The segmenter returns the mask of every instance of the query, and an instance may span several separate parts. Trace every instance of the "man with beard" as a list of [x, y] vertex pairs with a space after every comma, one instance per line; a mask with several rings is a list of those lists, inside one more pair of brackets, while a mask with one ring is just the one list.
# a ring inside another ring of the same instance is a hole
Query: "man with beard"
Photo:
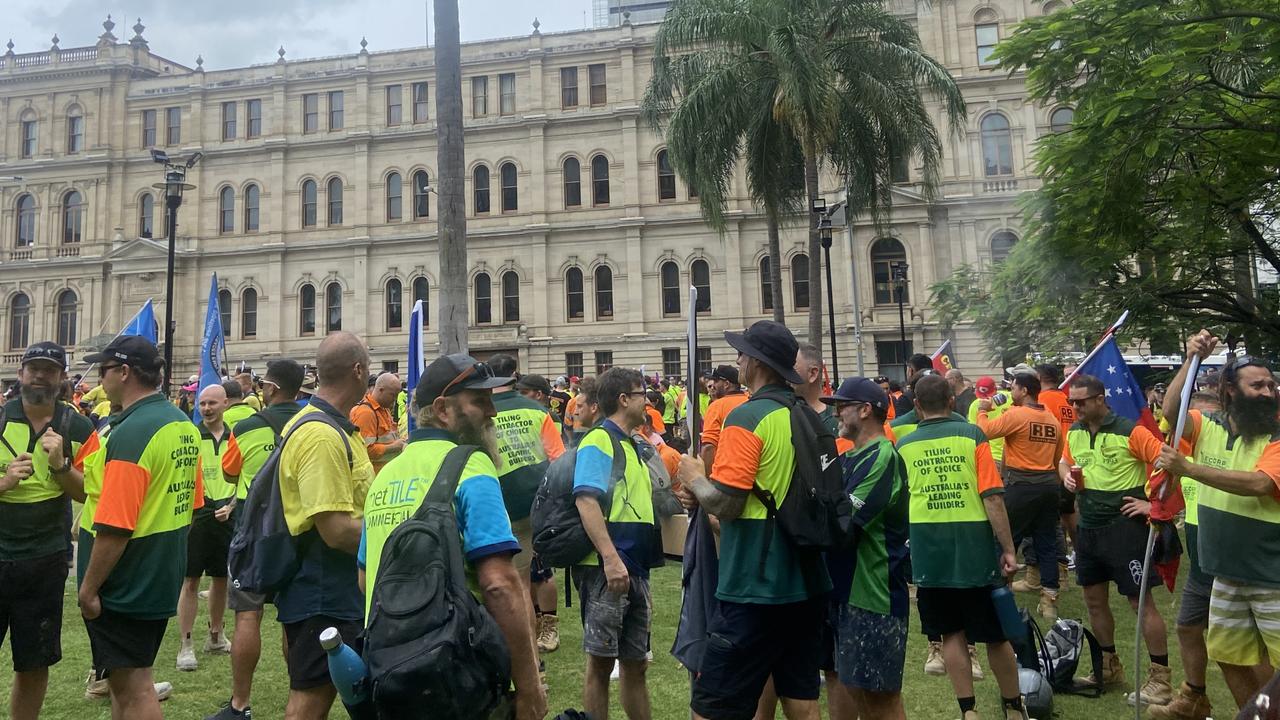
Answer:
[[67, 526], [64, 515], [71, 498], [83, 502], [83, 456], [97, 449], [98, 439], [91, 422], [57, 398], [66, 374], [66, 355], [62, 347], [49, 341], [32, 344], [23, 354], [19, 374], [20, 396], [5, 404], [0, 421], [0, 461], [5, 465], [0, 487], [0, 640], [9, 635], [14, 673], [9, 705], [11, 718], [31, 720], [39, 716], [48, 683], [48, 668], [61, 660], [62, 597], [68, 572], [66, 549]]
[[521, 550], [512, 531], [494, 461], [493, 425], [496, 412], [491, 389], [512, 384], [514, 377], [495, 377], [490, 367], [463, 353], [438, 358], [427, 367], [415, 391], [416, 427], [402, 453], [385, 465], [370, 488], [364, 507], [365, 520], [357, 557], [365, 600], [365, 618], [367, 623], [383, 548], [394, 529], [416, 512], [435, 483], [446, 455], [461, 443], [484, 449], [471, 454], [456, 483], [453, 505], [467, 563], [473, 571], [484, 605], [499, 627], [510, 651], [512, 677], [515, 687], [516, 719], [529, 720], [545, 716], [547, 700], [540, 684], [531, 626], [532, 608], [520, 574], [511, 558]]
[[[1189, 477], [1198, 483], [1198, 558], [1203, 571], [1213, 577], [1207, 644], [1208, 657], [1218, 662], [1237, 705], [1242, 706], [1269, 678], [1272, 664], [1280, 660], [1280, 427], [1277, 385], [1268, 366], [1260, 359], [1246, 356], [1229, 360], [1222, 373], [1221, 394], [1224, 413], [1189, 412], [1184, 438], [1193, 446], [1191, 459], [1166, 444], [1161, 450], [1158, 466], [1177, 476]], [[1164, 403], [1165, 417], [1177, 418], [1181, 393], [1192, 357], [1208, 358], [1220, 341], [1205, 330], [1187, 340], [1187, 361], [1169, 386]]]

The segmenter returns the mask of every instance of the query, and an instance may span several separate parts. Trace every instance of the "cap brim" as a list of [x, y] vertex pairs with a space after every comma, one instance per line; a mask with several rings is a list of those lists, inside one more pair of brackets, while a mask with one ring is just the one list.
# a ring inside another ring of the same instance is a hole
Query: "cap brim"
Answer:
[[100, 352], [88, 355], [83, 358], [81, 362], [87, 365], [98, 364], [111, 357], [105, 353]]
[[836, 396], [823, 396], [818, 399], [825, 404], [845, 403], [854, 402], [852, 399]]
[[788, 382], [794, 384], [800, 384], [804, 381], [795, 370], [794, 366], [788, 367], [780, 367], [753, 346], [746, 341], [744, 333], [725, 331], [724, 336], [727, 343], [740, 352], [762, 362], [776, 371]]
[[21, 366], [36, 362], [45, 362], [50, 363], [64, 370], [68, 369], [64, 363], [49, 357], [35, 357], [26, 359], [21, 362]]
[[454, 386], [461, 389], [493, 389], [510, 385], [516, 382], [516, 378], [512, 377], [477, 377], [461, 382]]

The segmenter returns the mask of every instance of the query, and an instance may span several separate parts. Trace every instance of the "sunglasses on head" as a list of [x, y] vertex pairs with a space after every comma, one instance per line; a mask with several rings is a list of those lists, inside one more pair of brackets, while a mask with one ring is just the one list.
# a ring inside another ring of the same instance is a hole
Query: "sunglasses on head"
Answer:
[[1259, 367], [1269, 370], [1269, 364], [1262, 358], [1248, 355], [1244, 355], [1235, 358], [1233, 363], [1223, 369], [1223, 374], [1228, 382], [1234, 382], [1239, 371], [1246, 367]]
[[484, 378], [492, 378], [496, 376], [488, 364], [484, 362], [477, 362], [465, 369], [460, 373], [444, 387], [440, 394], [441, 398], [450, 395], [450, 390], [456, 385], [474, 376]]

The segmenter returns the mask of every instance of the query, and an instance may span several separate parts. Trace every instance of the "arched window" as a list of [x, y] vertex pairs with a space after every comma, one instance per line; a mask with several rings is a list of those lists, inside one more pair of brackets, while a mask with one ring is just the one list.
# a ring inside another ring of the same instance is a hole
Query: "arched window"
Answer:
[[1013, 174], [1012, 161], [1012, 140], [1009, 122], [1002, 114], [992, 112], [983, 117], [980, 124], [984, 167], [984, 174], [988, 176], [1009, 175]]
[[583, 273], [579, 267], [570, 267], [566, 272], [566, 297], [568, 316], [569, 320], [580, 320], [584, 318], [584, 300]]
[[657, 168], [658, 194], [659, 200], [676, 200], [676, 178], [674, 170], [670, 162], [668, 151], [664, 149], [657, 154]]
[[581, 190], [580, 163], [577, 158], [569, 157], [564, 162], [563, 168], [564, 200], [566, 208], [581, 207]]
[[78, 297], [73, 290], [65, 289], [57, 297], [57, 342], [64, 347], [75, 346], [77, 339], [78, 313]]
[[614, 315], [613, 294], [613, 276], [611, 268], [606, 265], [601, 265], [595, 269], [594, 278], [594, 285], [597, 319], [612, 319]]
[[35, 199], [31, 194], [25, 194], [18, 198], [16, 205], [16, 224], [15, 247], [20, 248], [28, 248], [34, 245], [36, 233], [36, 221], [37, 215]]
[[696, 306], [696, 311], [700, 313], [706, 313], [711, 311], [711, 295], [709, 265], [705, 260], [699, 259], [693, 262], [690, 267], [691, 283], [697, 291]]
[[675, 262], [669, 261], [662, 264], [660, 271], [661, 292], [663, 312], [664, 316], [679, 316], [681, 308], [681, 297], [679, 285], [679, 269]]
[[403, 322], [403, 313], [402, 282], [398, 279], [393, 278], [388, 281], [386, 285], [385, 303], [386, 317], [386, 326], [388, 331], [401, 329]]
[[999, 265], [1006, 261], [1018, 240], [1017, 236], [1008, 231], [999, 231], [992, 236], [991, 241], [991, 257], [993, 265]]
[[413, 297], [415, 304], [421, 300], [423, 313], [423, 325], [428, 327], [430, 318], [429, 307], [429, 282], [426, 277], [420, 276], [414, 280], [412, 285]]
[[397, 173], [393, 172], [386, 177], [386, 218], [387, 222], [392, 222], [402, 220], [402, 195], [403, 193], [401, 176]]
[[25, 293], [18, 293], [10, 300], [9, 325], [9, 344], [10, 350], [23, 350], [29, 345], [30, 299]]
[[[901, 242], [893, 238], [882, 238], [875, 241], [872, 245], [870, 251], [873, 274], [874, 290], [874, 300], [877, 305], [885, 305], [892, 304], [897, 301], [893, 279], [893, 266], [897, 263], [906, 261], [906, 254], [905, 249]], [[909, 302], [909, 292], [904, 286], [903, 297], [903, 303]]]
[[325, 291], [326, 313], [326, 332], [330, 333], [342, 330], [342, 286], [336, 281], [328, 284]]
[[474, 213], [478, 215], [490, 213], [490, 175], [487, 166], [480, 165], [473, 170], [473, 205]]
[[260, 190], [256, 184], [250, 184], [245, 188], [244, 195], [243, 232], [255, 232], [259, 230], [260, 205]]
[[143, 238], [152, 238], [154, 234], [154, 206], [155, 208], [154, 196], [150, 193], [145, 193], [139, 197], [138, 228], [138, 237]]
[[1065, 7], [1063, 3], [1056, 0], [1051, 0], [1050, 2], [1046, 2], [1042, 8], [1043, 15], [1049, 15], [1062, 9]]
[[256, 289], [252, 288], [246, 288], [242, 293], [241, 313], [242, 321], [242, 326], [241, 337], [247, 339], [256, 337], [257, 306], [258, 297]]
[[418, 170], [413, 175], [413, 194], [414, 204], [413, 211], [415, 220], [429, 217], [429, 178], [428, 173], [424, 170]]
[[343, 222], [343, 184], [340, 178], [334, 177], [327, 182], [328, 226], [340, 226]]
[[1074, 119], [1074, 110], [1069, 107], [1061, 107], [1056, 109], [1051, 113], [1050, 120], [1050, 128], [1053, 133], [1061, 133], [1070, 130]]
[[999, 33], [998, 18], [994, 11], [984, 8], [975, 15], [975, 36], [977, 51], [977, 58], [979, 66], [988, 66], [995, 63], [991, 58], [995, 48], [999, 41]]
[[81, 108], [77, 105], [73, 105], [68, 111], [67, 120], [67, 153], [72, 154], [81, 152], [84, 148], [85, 122]]
[[301, 191], [301, 204], [302, 227], [307, 228], [315, 227], [317, 223], [317, 185], [315, 181], [308, 179], [302, 184]]
[[232, 295], [230, 291], [226, 289], [221, 289], [218, 293], [218, 301], [223, 337], [229, 337], [232, 333]]
[[85, 215], [85, 204], [82, 195], [77, 191], [70, 191], [64, 196], [63, 205], [63, 244], [69, 244], [80, 243], [83, 238], [83, 234]]
[[773, 290], [771, 280], [771, 275], [770, 258], [767, 256], [761, 259], [759, 267], [761, 302], [762, 311], [768, 312], [773, 310]]
[[474, 281], [475, 313], [475, 324], [488, 324], [492, 322], [491, 281], [488, 273], [482, 272], [476, 275]]
[[795, 310], [805, 309], [809, 307], [809, 260], [807, 254], [799, 254], [793, 257], [791, 265], [791, 280], [793, 296], [793, 305]]
[[316, 291], [314, 286], [308, 283], [301, 287], [299, 293], [299, 335], [314, 335], [316, 328]]
[[234, 232], [234, 206], [235, 202], [233, 189], [229, 187], [224, 187], [219, 194], [219, 202], [218, 206], [219, 212], [218, 230], [219, 234], [226, 234]]
[[513, 271], [508, 271], [503, 274], [501, 283], [503, 307], [503, 322], [510, 323], [520, 321], [520, 308], [519, 275]]
[[593, 206], [608, 206], [610, 199], [609, 174], [609, 160], [603, 155], [595, 155], [591, 161], [592, 183], [592, 194]]
[[506, 162], [500, 168], [500, 173], [502, 212], [514, 212], [518, 210], [517, 168], [512, 162]]

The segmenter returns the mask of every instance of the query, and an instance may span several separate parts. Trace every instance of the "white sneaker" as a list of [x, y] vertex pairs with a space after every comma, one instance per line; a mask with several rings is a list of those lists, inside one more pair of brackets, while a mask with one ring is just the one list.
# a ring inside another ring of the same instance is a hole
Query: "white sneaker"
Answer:
[[188, 672], [195, 671], [198, 667], [198, 661], [195, 654], [193, 646], [187, 642], [184, 642], [179, 651], [176, 658], [176, 668], [180, 671]]
[[223, 631], [219, 631], [216, 635], [210, 634], [206, 639], [203, 650], [207, 654], [229, 654], [231, 650], [231, 643], [226, 637]]
[[173, 687], [170, 682], [156, 682], [153, 686], [157, 695], [158, 701], [162, 702], [168, 699], [172, 695]]
[[620, 679], [620, 665], [616, 660], [610, 674], [610, 680], [615, 681]]
[[[110, 692], [108, 682], [105, 678], [98, 679], [93, 672], [90, 672], [86, 686], [85, 695], [86, 700], [103, 700], [110, 698]], [[171, 697], [173, 689], [171, 682], [158, 682], [153, 685], [158, 701], [163, 702]]]

